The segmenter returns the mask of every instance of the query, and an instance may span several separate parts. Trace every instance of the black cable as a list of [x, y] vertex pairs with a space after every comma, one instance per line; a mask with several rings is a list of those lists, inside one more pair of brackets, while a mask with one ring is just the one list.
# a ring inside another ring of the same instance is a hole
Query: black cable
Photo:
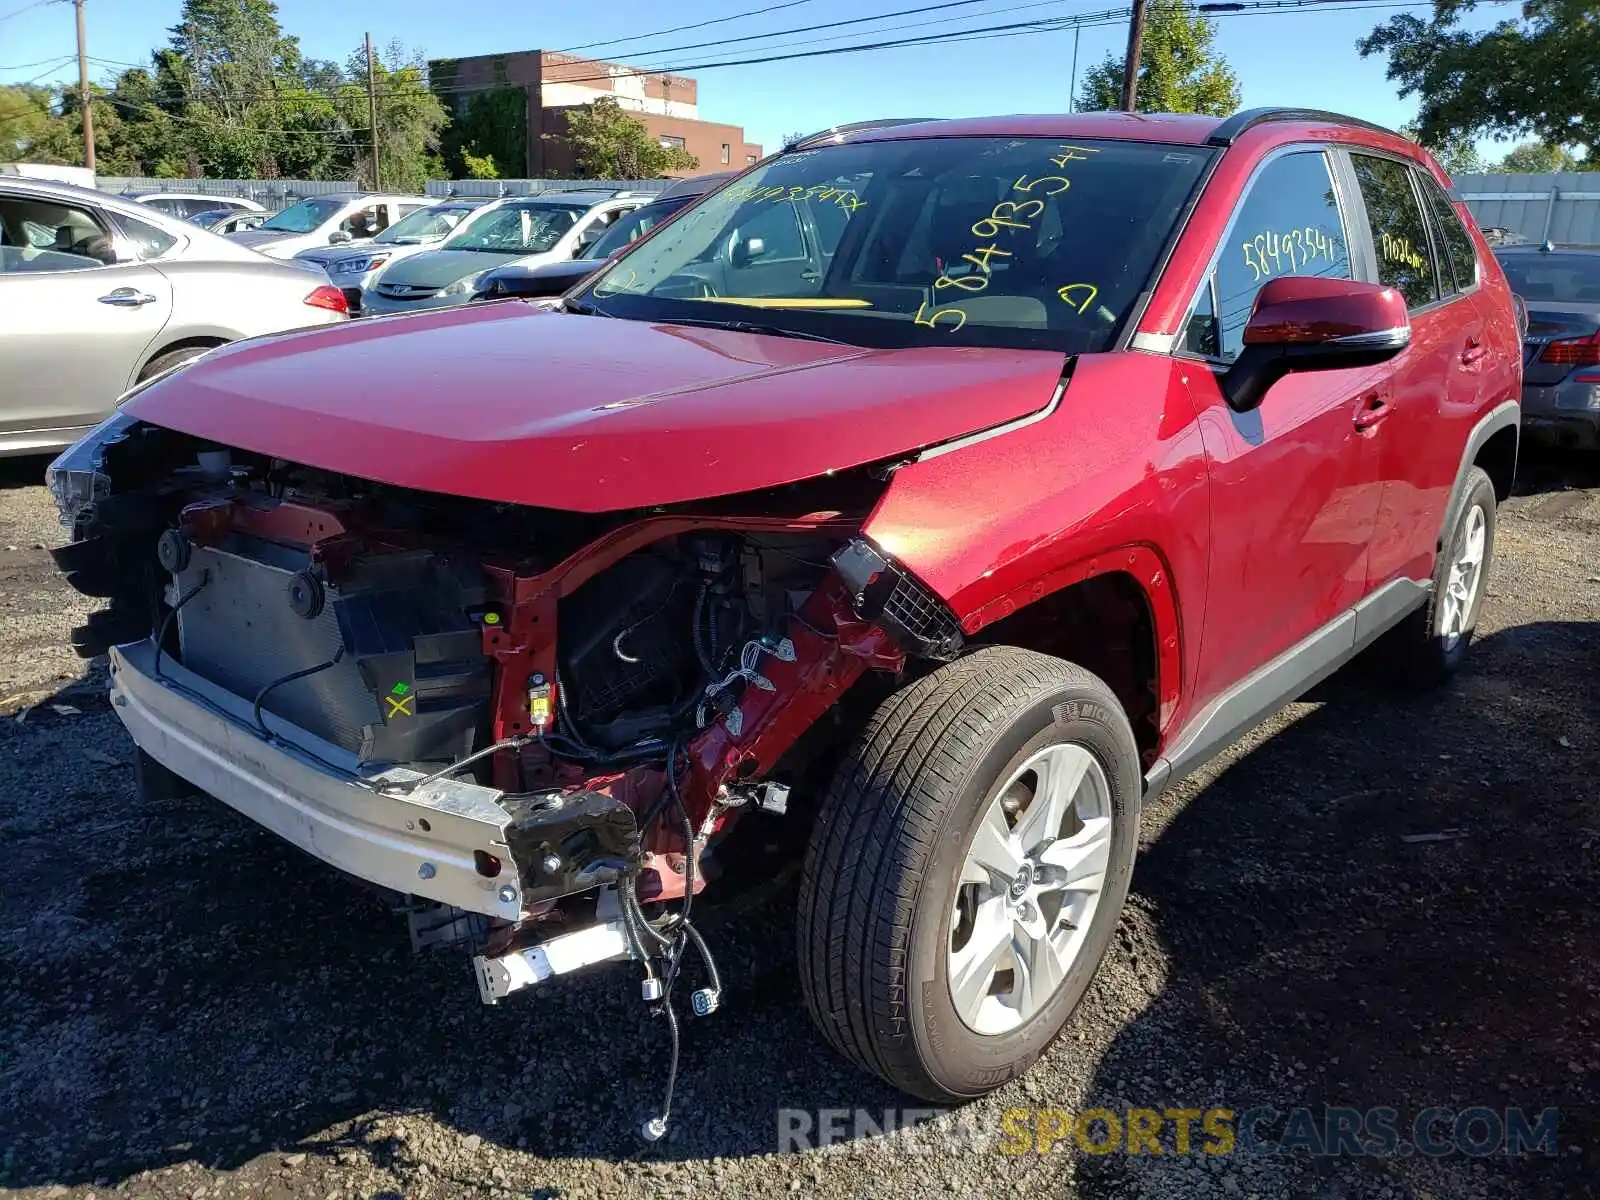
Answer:
[[253, 719], [256, 726], [263, 735], [272, 736], [262, 719], [262, 708], [265, 697], [272, 691], [283, 685], [321, 672], [337, 665], [342, 660], [346, 649], [341, 645], [332, 658], [314, 666], [286, 674], [264, 685], [257, 693], [253, 705]]
[[706, 969], [710, 988], [720, 996], [721, 986], [720, 976], [705, 941], [697, 929], [692, 925], [684, 924], [684, 932], [694, 944]]
[[680, 1039], [677, 1017], [670, 1003], [670, 992], [664, 992], [662, 1001], [652, 1012], [665, 1016], [668, 1024], [670, 1042], [669, 1057], [669, 1067], [660, 1119], [663, 1134], [670, 1117], [679, 1063]]
[[202, 568], [200, 581], [187, 593], [181, 596], [168, 612], [160, 625], [155, 641], [155, 653], [152, 672], [157, 679], [163, 679], [161, 668], [161, 658], [165, 639], [179, 610], [198, 594], [209, 582], [210, 576], [209, 568]]

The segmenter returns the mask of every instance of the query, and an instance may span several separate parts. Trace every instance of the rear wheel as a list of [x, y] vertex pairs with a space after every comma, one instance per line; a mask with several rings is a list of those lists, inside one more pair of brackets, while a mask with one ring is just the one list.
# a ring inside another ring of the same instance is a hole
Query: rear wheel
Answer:
[[1437, 560], [1430, 602], [1397, 630], [1406, 650], [1406, 665], [1415, 681], [1428, 685], [1440, 684], [1456, 672], [1465, 660], [1481, 609], [1492, 554], [1496, 515], [1496, 497], [1492, 481], [1481, 468], [1471, 466]]
[[1078, 666], [1035, 653], [1000, 647], [983, 649], [903, 689], [882, 705], [841, 767], [823, 803], [802, 874], [798, 933], [801, 983], [812, 1016], [830, 1042], [846, 1056], [910, 1094], [940, 1102], [980, 1096], [1025, 1071], [1055, 1038], [1089, 985], [1114, 931], [1128, 888], [1136, 844], [1140, 779], [1138, 751], [1127, 720], [1110, 688]]
[[140, 372], [136, 382], [143, 382], [170, 369], [199, 357], [209, 351], [213, 347], [205, 346], [192, 346], [166, 352], [152, 359]]

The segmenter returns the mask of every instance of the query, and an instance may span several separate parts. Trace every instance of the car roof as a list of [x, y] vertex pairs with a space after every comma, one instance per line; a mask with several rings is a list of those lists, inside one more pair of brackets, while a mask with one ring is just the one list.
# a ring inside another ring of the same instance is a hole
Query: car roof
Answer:
[[1196, 145], [1228, 146], [1247, 130], [1266, 123], [1291, 123], [1308, 127], [1339, 126], [1392, 135], [1392, 131], [1360, 119], [1320, 110], [1279, 108], [1245, 110], [1226, 118], [1195, 114], [1100, 112], [1019, 115], [902, 122], [869, 122], [822, 131], [791, 143], [794, 147], [819, 146], [835, 142], [864, 142], [919, 138], [1032, 136], [1037, 137], [1070, 137]]
[[1600, 254], [1600, 247], [1591, 245], [1525, 242], [1493, 247], [1495, 255], [1516, 254], [1547, 254], [1551, 253], [1584, 255], [1591, 254]]
[[194, 228], [190, 223], [138, 202], [134, 199], [64, 182], [9, 176], [0, 179], [0, 185], [9, 191], [24, 192], [41, 199], [93, 204], [185, 236]]
[[741, 172], [730, 170], [702, 175], [676, 181], [654, 196], [653, 200], [675, 199], [680, 197], [701, 195]]
[[556, 203], [592, 206], [615, 200], [626, 200], [630, 196], [608, 191], [548, 191], [533, 196], [517, 197], [514, 202], [519, 205], [531, 205]]

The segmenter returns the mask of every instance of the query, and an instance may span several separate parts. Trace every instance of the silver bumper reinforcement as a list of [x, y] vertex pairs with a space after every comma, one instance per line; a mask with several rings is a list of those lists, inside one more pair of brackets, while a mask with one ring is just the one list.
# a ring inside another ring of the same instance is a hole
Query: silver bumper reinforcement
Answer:
[[563, 975], [598, 963], [626, 959], [632, 955], [624, 926], [620, 920], [614, 920], [560, 935], [536, 945], [494, 957], [475, 956], [473, 965], [483, 1003], [492, 1005], [511, 993], [533, 986], [557, 975]]
[[[511, 817], [498, 803], [502, 792], [468, 782], [441, 779], [403, 795], [377, 792], [376, 785], [419, 779], [422, 774], [398, 768], [366, 776], [351, 753], [263, 713], [271, 738], [256, 729], [251, 704], [163, 656], [157, 677], [153, 644], [147, 640], [110, 649], [113, 708], [139, 747], [167, 768], [274, 833], [339, 870], [400, 893], [418, 896], [472, 912], [516, 922], [522, 915], [522, 891], [505, 840]], [[480, 873], [475, 855], [480, 850], [505, 867], [495, 878]]]

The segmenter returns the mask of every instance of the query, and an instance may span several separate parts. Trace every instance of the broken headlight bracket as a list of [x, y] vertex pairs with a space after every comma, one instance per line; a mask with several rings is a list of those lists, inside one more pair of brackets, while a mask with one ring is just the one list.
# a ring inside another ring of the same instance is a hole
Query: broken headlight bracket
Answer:
[[862, 620], [881, 625], [903, 650], [928, 658], [946, 661], [958, 656], [964, 640], [959, 624], [944, 602], [918, 579], [866, 539], [858, 536], [846, 543], [832, 557], [833, 566], [848, 589], [853, 610]]

